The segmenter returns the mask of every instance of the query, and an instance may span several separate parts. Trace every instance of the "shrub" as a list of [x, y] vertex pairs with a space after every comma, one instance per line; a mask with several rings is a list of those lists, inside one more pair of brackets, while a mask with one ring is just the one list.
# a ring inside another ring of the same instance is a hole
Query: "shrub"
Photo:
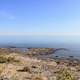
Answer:
[[69, 70], [65, 69], [61, 69], [58, 73], [57, 78], [57, 80], [76, 80], [74, 76], [73, 76]]
[[22, 69], [16, 71], [23, 72], [27, 72], [31, 73], [31, 71], [29, 67], [25, 67]]
[[15, 62], [19, 62], [21, 61], [17, 60], [13, 57], [8, 57], [0, 56], [0, 63], [8, 63], [12, 62], [10, 63]]
[[2, 56], [0, 56], [0, 63], [6, 63], [7, 62], [7, 58], [6, 58]]
[[7, 62], [19, 62], [21, 61], [17, 60], [13, 57], [8, 57], [7, 60]]

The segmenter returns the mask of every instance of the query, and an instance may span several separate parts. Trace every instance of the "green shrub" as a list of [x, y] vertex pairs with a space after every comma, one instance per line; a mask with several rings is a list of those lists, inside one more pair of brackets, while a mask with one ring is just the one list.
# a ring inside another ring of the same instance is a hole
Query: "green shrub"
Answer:
[[0, 63], [6, 63], [7, 62], [7, 58], [6, 58], [2, 56], [0, 56]]
[[8, 57], [0, 56], [0, 63], [10, 63], [15, 62], [19, 62], [21, 61], [17, 60], [13, 57]]
[[17, 60], [13, 57], [8, 57], [7, 60], [7, 62], [19, 62], [21, 61]]
[[58, 80], [76, 80], [74, 76], [73, 75], [72, 73], [71, 75], [71, 71], [67, 69], [62, 69], [58, 72], [57, 79]]

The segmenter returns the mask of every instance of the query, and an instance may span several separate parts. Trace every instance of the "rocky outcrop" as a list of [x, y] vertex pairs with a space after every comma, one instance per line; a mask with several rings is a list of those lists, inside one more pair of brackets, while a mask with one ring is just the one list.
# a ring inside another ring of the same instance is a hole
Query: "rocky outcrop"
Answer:
[[[60, 60], [48, 59], [44, 60], [33, 57], [25, 56], [21, 54], [14, 53], [12, 54], [5, 54], [5, 56], [0, 55], [1, 59], [1, 61], [3, 60], [5, 59], [8, 60], [3, 63], [1, 62], [0, 65], [0, 80], [61, 80], [59, 79], [64, 80], [69, 80], [67, 79], [72, 80], [79, 80], [80, 72], [80, 65], [79, 61], [78, 64], [72, 65], [66, 65], [66, 63], [70, 63], [70, 62], [74, 64], [74, 60], [73, 62], [68, 59], [67, 61], [66, 59]], [[58, 61], [59, 63], [56, 62]]]
[[53, 48], [31, 48], [30, 50], [29, 48], [26, 54], [29, 55], [43, 55], [52, 54], [54, 50]]
[[28, 49], [29, 50], [25, 53], [28, 55], [48, 55], [56, 53], [55, 52], [60, 50], [69, 51], [69, 49], [63, 48], [57, 48], [59, 49], [53, 48], [32, 48]]

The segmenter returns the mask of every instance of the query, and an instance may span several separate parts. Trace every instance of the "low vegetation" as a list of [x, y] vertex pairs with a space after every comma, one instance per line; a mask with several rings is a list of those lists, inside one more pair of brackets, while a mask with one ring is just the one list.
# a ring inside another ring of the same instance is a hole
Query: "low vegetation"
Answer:
[[63, 69], [59, 70], [57, 77], [57, 80], [76, 80], [75, 76], [73, 75], [69, 69]]
[[0, 63], [9, 63], [16, 62], [20, 62], [20, 61], [15, 59], [14, 57], [6, 57], [6, 55], [4, 56], [0, 56]]
[[26, 66], [27, 67], [25, 67], [22, 69], [16, 70], [19, 72], [27, 72], [31, 73], [30, 68]]
[[[51, 58], [45, 59], [35, 58], [38, 56], [34, 57], [30, 57], [26, 55], [24, 56], [25, 55], [14, 53], [16, 54], [8, 54], [0, 55], [0, 80], [80, 80], [80, 65], [79, 61], [74, 59], [75, 60], [70, 59], [72, 60], [66, 59], [49, 59]], [[35, 49], [30, 50], [36, 52], [39, 50]], [[45, 49], [41, 49], [41, 51], [45, 51]], [[46, 53], [48, 50], [47, 48], [47, 50]], [[31, 51], [30, 53], [32, 54]]]
[[45, 80], [40, 76], [36, 76], [38, 77], [35, 77], [31, 80]]

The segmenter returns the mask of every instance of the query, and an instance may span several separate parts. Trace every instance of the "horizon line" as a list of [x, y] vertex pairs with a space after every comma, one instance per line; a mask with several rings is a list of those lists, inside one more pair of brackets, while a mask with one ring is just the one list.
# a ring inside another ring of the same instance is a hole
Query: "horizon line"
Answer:
[[50, 33], [52, 32], [48, 33], [50, 32], [44, 33], [46, 32], [42, 33], [36, 32], [32, 32], [28, 33], [30, 32], [26, 33], [21, 33], [23, 32], [19, 33], [13, 32], [14, 33], [10, 32], [6, 32], [4, 33], [0, 33], [0, 36], [80, 36], [80, 33], [75, 32], [73, 33], [69, 33], [63, 32], [59, 33], [61, 32], [56, 33], [54, 32]]

